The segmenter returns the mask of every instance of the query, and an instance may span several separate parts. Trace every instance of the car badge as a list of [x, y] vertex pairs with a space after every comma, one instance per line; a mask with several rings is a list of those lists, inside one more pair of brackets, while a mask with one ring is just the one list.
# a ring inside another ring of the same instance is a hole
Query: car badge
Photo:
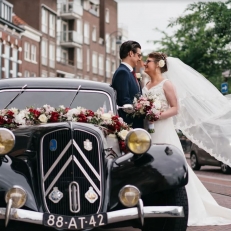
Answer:
[[51, 140], [50, 141], [50, 145], [49, 143], [50, 151], [56, 151], [57, 147], [57, 140], [53, 139]]
[[63, 197], [63, 193], [62, 192], [58, 190], [58, 187], [54, 187], [53, 190], [49, 195], [49, 199], [54, 203], [58, 203]]
[[92, 149], [92, 142], [88, 139], [87, 138], [84, 142], [84, 149], [88, 151], [91, 151]]
[[98, 198], [98, 196], [95, 191], [94, 191], [92, 187], [89, 187], [89, 190], [85, 193], [85, 197], [90, 203], [94, 203]]

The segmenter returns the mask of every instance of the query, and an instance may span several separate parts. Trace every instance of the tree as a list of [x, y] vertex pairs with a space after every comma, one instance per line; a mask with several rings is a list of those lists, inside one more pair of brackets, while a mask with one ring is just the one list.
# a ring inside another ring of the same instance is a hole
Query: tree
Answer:
[[191, 4], [186, 8], [184, 15], [178, 18], [169, 24], [168, 27], [175, 27], [177, 28], [173, 35], [168, 35], [165, 31], [160, 31], [163, 35], [162, 41], [152, 41], [155, 43], [160, 45], [159, 51], [160, 50], [166, 53], [170, 56], [177, 57], [190, 66], [202, 74], [217, 86], [216, 81], [223, 71], [231, 68], [231, 26], [231, 9], [229, 9], [230, 0], [226, 2], [202, 2]]

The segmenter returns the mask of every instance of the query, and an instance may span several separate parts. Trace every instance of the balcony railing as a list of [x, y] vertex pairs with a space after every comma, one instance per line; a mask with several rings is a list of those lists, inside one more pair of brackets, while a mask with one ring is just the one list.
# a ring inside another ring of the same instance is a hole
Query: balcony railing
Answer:
[[57, 62], [65, 65], [69, 65], [74, 66], [74, 61], [73, 60], [69, 60], [65, 58], [59, 57], [57, 57]]
[[58, 12], [61, 17], [68, 19], [72, 19], [78, 17], [79, 15], [82, 16], [83, 14], [83, 7], [80, 2], [81, 1], [70, 2], [66, 1], [66, 2], [58, 4]]
[[82, 44], [83, 42], [83, 35], [79, 34], [75, 31], [62, 31], [64, 32], [59, 32], [57, 36], [58, 40], [60, 43], [60, 45], [70, 46], [69, 47], [71, 46], [72, 43], [74, 46], [75, 42], [77, 44]]

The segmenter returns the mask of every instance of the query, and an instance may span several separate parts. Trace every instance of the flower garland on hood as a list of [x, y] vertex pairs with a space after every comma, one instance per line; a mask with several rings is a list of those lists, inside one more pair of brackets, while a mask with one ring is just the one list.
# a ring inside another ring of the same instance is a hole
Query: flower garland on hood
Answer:
[[103, 108], [98, 109], [96, 112], [86, 109], [82, 107], [72, 108], [67, 108], [63, 106], [59, 106], [58, 108], [51, 107], [50, 105], [45, 105], [41, 108], [27, 107], [26, 109], [20, 110], [16, 108], [6, 109], [0, 110], [0, 127], [11, 129], [9, 130], [15, 129], [22, 125], [37, 125], [43, 123], [49, 123], [70, 121], [75, 122], [89, 123], [97, 125], [103, 128], [106, 135], [110, 134], [114, 134], [118, 137], [119, 144], [121, 151], [126, 151], [125, 139], [128, 133], [132, 128], [125, 123], [122, 118], [118, 116], [113, 114], [112, 112], [104, 113]]

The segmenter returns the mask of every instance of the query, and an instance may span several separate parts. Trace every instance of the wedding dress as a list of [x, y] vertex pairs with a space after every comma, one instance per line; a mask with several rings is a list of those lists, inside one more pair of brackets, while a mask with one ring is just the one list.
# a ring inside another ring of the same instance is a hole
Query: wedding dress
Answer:
[[[188, 195], [189, 211], [188, 226], [195, 226], [218, 225], [224, 225], [231, 224], [231, 210], [218, 205], [215, 200], [209, 192], [204, 186], [193, 171], [190, 166], [188, 166], [189, 180], [188, 184], [186, 185], [187, 197]], [[151, 133], [152, 141], [154, 143], [166, 143], [174, 145], [182, 151], [182, 155], [184, 155], [182, 147], [174, 126], [173, 118], [171, 117], [166, 119], [155, 121], [154, 124], [155, 133]], [[165, 82], [170, 80], [165, 79], [157, 85], [149, 89], [145, 86], [143, 89], [143, 94], [151, 93], [154, 94], [158, 94], [162, 102], [164, 110], [168, 109], [169, 105], [164, 93], [163, 86]]]

